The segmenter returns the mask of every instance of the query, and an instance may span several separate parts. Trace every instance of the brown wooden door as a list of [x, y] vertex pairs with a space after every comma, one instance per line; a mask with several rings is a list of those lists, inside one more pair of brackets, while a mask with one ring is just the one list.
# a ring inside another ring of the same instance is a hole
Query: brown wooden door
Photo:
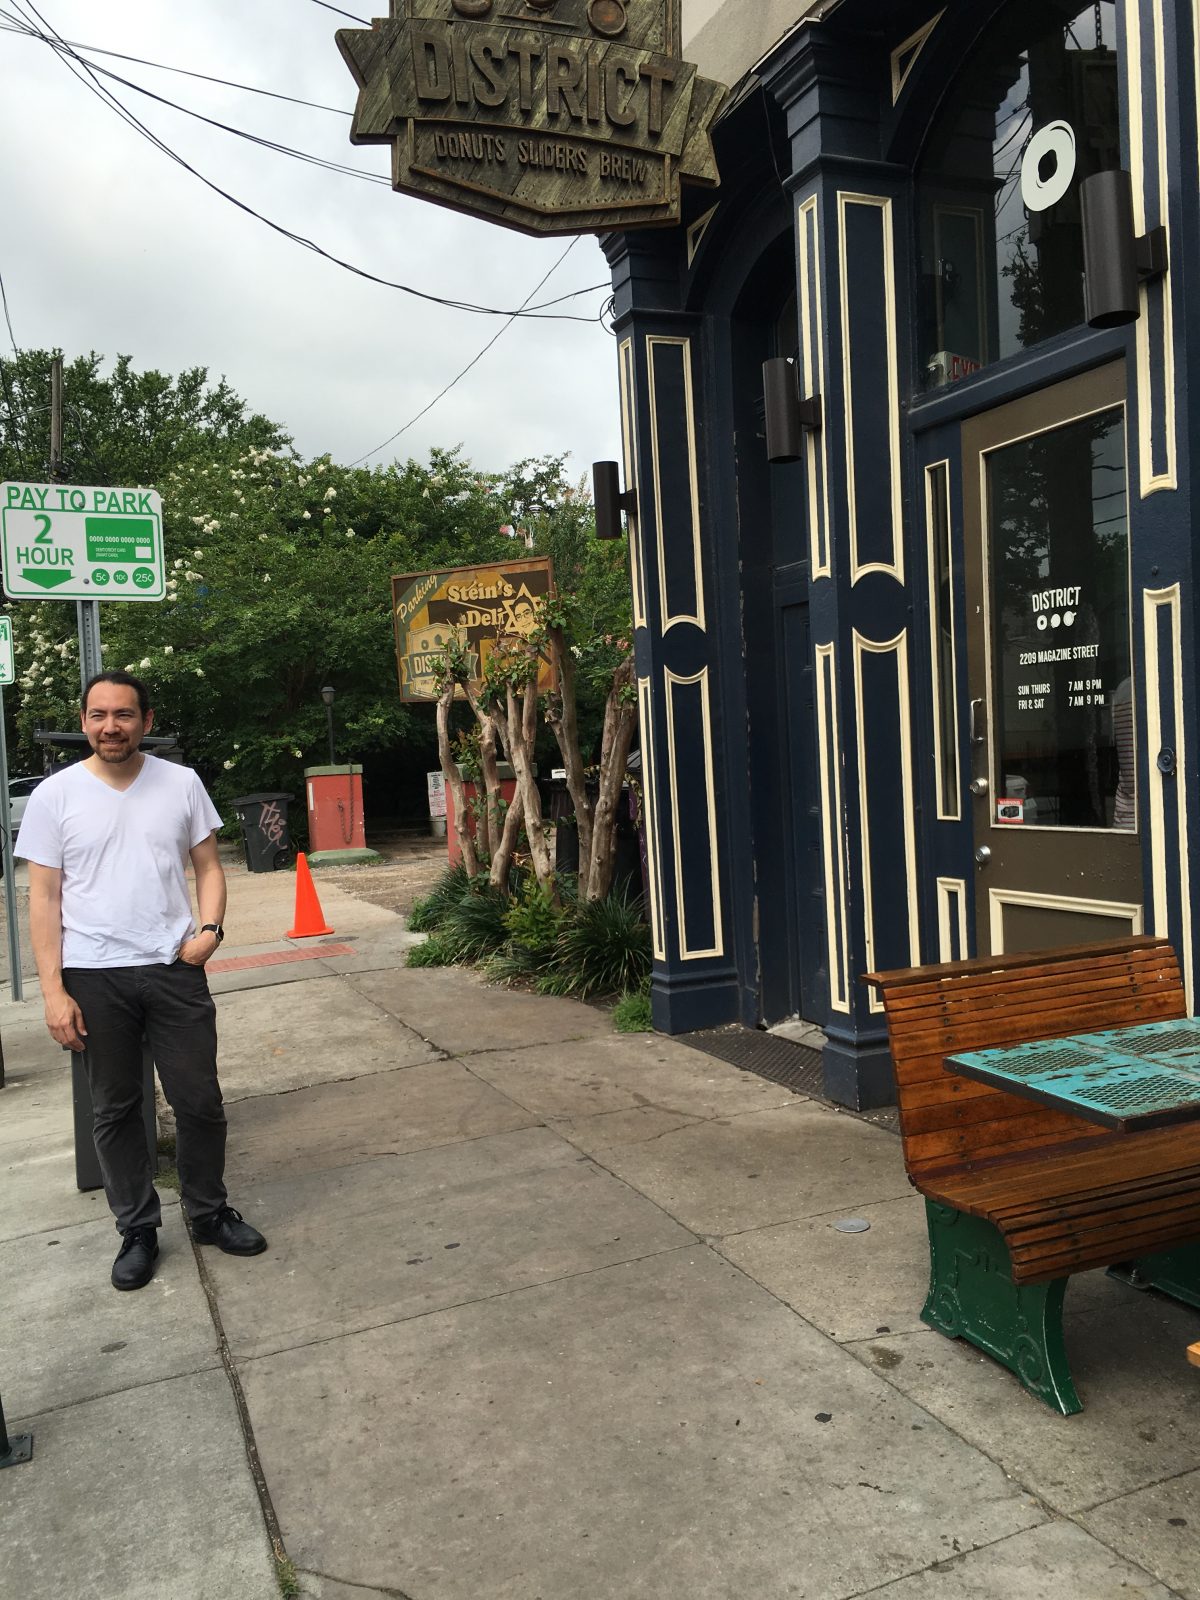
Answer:
[[1132, 664], [1123, 362], [997, 408], [966, 423], [962, 429], [968, 669], [971, 721], [969, 771], [974, 836], [978, 951], [988, 955], [1084, 942], [1142, 930], [1142, 881], [1134, 737], [1137, 686]]

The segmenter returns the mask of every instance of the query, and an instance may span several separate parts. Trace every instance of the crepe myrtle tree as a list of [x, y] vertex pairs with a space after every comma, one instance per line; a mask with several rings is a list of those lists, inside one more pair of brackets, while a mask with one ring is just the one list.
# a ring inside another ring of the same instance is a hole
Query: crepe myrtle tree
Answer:
[[[440, 661], [438, 713], [439, 751], [443, 772], [454, 799], [457, 837], [468, 875], [477, 877], [486, 861], [492, 885], [505, 887], [522, 825], [538, 884], [556, 901], [557, 886], [536, 777], [535, 751], [540, 726], [548, 723], [562, 758], [579, 836], [578, 890], [582, 900], [600, 900], [610, 892], [615, 867], [617, 812], [638, 712], [630, 640], [608, 635], [573, 644], [571, 635], [579, 613], [573, 598], [549, 594], [537, 603], [537, 627], [528, 635], [499, 635], [479, 680], [473, 679], [474, 661], [459, 640], [450, 640]], [[477, 720], [485, 796], [473, 838], [461, 773], [451, 751], [450, 716], [455, 697], [465, 696]], [[589, 770], [581, 749], [577, 699], [581, 684], [604, 687], [604, 707], [598, 764]], [[502, 751], [513, 768], [517, 788], [511, 805], [504, 807], [497, 765], [497, 751]], [[542, 696], [537, 683], [545, 661], [553, 665], [557, 688]], [[595, 772], [595, 799], [588, 777]]]

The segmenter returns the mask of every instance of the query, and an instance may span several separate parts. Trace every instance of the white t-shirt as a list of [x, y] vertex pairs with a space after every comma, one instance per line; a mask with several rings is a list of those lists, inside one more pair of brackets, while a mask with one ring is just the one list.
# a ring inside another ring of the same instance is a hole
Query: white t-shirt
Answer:
[[101, 968], [171, 963], [194, 928], [186, 871], [189, 852], [221, 825], [221, 819], [194, 771], [147, 754], [134, 784], [122, 791], [111, 787], [80, 762], [56, 773], [33, 791], [21, 820], [16, 854], [34, 863], [62, 870], [63, 968]]

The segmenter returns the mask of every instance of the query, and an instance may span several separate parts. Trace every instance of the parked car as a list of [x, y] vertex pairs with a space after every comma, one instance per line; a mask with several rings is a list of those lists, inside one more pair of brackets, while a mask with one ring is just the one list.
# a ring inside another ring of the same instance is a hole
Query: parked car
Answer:
[[44, 775], [9, 778], [10, 809], [10, 822], [14, 844], [17, 837], [22, 817], [29, 798], [35, 788], [44, 781]]

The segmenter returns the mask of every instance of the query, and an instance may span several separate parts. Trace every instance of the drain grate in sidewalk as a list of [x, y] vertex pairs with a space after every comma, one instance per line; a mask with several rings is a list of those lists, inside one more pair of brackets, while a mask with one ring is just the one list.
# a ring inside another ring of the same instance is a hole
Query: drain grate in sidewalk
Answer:
[[801, 1093], [821, 1097], [823, 1092], [820, 1052], [809, 1047], [762, 1031], [734, 1025], [680, 1035], [678, 1041], [738, 1067]]
[[351, 955], [357, 953], [352, 946], [343, 944], [329, 944], [315, 947], [263, 953], [255, 956], [233, 957], [222, 960], [211, 960], [206, 964], [209, 972], [228, 972], [248, 970], [333, 956]]
[[[811, 1047], [766, 1032], [737, 1025], [676, 1036], [677, 1041], [802, 1094], [832, 1105], [824, 1091], [820, 1052]], [[894, 1105], [855, 1113], [843, 1107], [836, 1108], [895, 1134], [899, 1133], [898, 1111]]]

